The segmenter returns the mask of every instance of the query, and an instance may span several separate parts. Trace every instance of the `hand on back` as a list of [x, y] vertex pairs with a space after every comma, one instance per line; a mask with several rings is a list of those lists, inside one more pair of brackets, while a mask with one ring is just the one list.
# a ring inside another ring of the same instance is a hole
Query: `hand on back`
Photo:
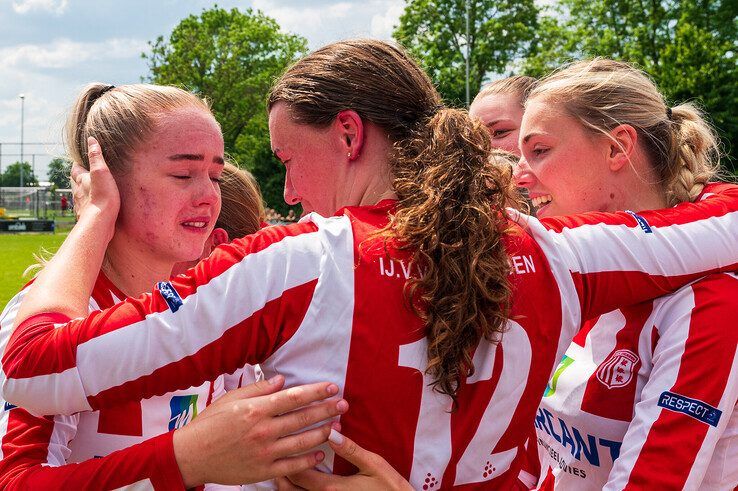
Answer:
[[258, 482], [312, 468], [325, 458], [324, 452], [309, 450], [327, 441], [331, 428], [329, 424], [303, 431], [307, 427], [347, 412], [348, 404], [345, 400], [328, 399], [338, 393], [338, 386], [330, 383], [320, 383], [280, 390], [285, 382], [282, 376], [268, 381], [262, 381], [228, 393], [208, 407], [200, 416], [174, 433], [174, 452], [185, 484], [188, 488], [205, 483], [240, 484]]
[[298, 489], [344, 491], [413, 491], [412, 487], [386, 460], [379, 455], [366, 450], [334, 429], [330, 433], [330, 446], [336, 454], [354, 465], [359, 469], [357, 473], [351, 476], [340, 476], [324, 473], [314, 469], [310, 469], [278, 480], [279, 489], [285, 491]]

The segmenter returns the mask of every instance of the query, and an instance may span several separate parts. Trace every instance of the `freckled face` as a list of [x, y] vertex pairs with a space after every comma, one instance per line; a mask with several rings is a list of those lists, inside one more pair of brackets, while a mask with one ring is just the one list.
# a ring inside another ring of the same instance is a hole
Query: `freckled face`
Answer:
[[304, 214], [315, 211], [324, 216], [330, 216], [347, 203], [338, 202], [338, 192], [344, 185], [335, 170], [340, 164], [340, 157], [346, 157], [336, 137], [329, 128], [322, 128], [295, 122], [286, 104], [280, 101], [271, 108], [269, 116], [269, 126], [271, 145], [274, 153], [285, 166], [286, 172], [284, 191], [284, 201], [291, 206], [301, 202]]
[[487, 96], [473, 102], [469, 109], [469, 113], [471, 117], [480, 119], [485, 125], [489, 132], [492, 139], [492, 146], [519, 155], [518, 140], [521, 122], [524, 112], [519, 95], [500, 93]]
[[537, 209], [537, 216], [541, 217], [580, 213], [591, 211], [612, 211], [613, 205], [609, 195], [613, 187], [607, 161], [610, 145], [606, 138], [587, 131], [581, 123], [569, 115], [556, 103], [536, 99], [528, 101], [522, 121], [520, 146], [522, 157], [514, 172], [514, 178], [517, 185], [528, 189], [529, 196]]
[[116, 177], [121, 196], [121, 208], [116, 228], [117, 240], [124, 240], [132, 250], [151, 255], [160, 261], [178, 262], [191, 260], [199, 257], [219, 215], [221, 202], [218, 181], [223, 170], [224, 145], [220, 129], [213, 117], [201, 109], [193, 107], [173, 111], [161, 117], [156, 129], [151, 136], [133, 156], [130, 171]]

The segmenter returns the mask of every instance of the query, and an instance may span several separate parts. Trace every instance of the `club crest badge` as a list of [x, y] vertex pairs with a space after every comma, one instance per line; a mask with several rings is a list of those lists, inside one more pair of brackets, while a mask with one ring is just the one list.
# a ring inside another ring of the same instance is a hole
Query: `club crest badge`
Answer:
[[637, 364], [640, 360], [638, 355], [627, 349], [621, 349], [613, 352], [597, 369], [596, 376], [599, 381], [610, 389], [626, 386], [631, 380]]

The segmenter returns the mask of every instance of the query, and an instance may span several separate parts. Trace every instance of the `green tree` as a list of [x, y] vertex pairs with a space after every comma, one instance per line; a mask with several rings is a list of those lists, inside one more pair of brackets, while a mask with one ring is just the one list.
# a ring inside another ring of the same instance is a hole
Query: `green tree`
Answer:
[[704, 107], [721, 135], [731, 156], [728, 163], [734, 170], [738, 153], [738, 114], [733, 110], [738, 104], [738, 3], [732, 0], [692, 0], [670, 1], [620, 0], [560, 0], [540, 19], [540, 28], [532, 46], [532, 54], [523, 62], [523, 70], [532, 75], [543, 75], [563, 62], [584, 57], [601, 56], [633, 62], [651, 75], [671, 104], [695, 99]]
[[513, 61], [526, 53], [529, 41], [533, 39], [537, 23], [537, 10], [534, 0], [469, 0], [469, 37], [466, 36], [466, 0], [408, 0], [405, 10], [393, 35], [396, 40], [407, 48], [421, 63], [438, 87], [445, 100], [452, 105], [462, 105], [465, 101], [465, 85], [466, 45], [470, 47], [470, 98], [474, 97], [489, 74], [501, 74], [507, 71]]
[[47, 173], [49, 182], [57, 188], [70, 188], [70, 183], [71, 161], [65, 158], [56, 157], [49, 164]]
[[7, 187], [20, 187], [20, 181], [21, 167], [23, 171], [23, 179], [24, 187], [31, 187], [38, 186], [38, 181], [33, 172], [32, 166], [27, 162], [19, 163], [21, 162], [16, 162], [6, 167], [1, 177], [2, 181], [2, 186]]
[[143, 54], [150, 69], [149, 80], [155, 83], [178, 85], [208, 98], [211, 102], [213, 111], [223, 130], [226, 152], [241, 165], [253, 172], [259, 182], [268, 206], [285, 213], [289, 210], [282, 198], [283, 168], [271, 153], [267, 126], [266, 95], [274, 81], [290, 63], [307, 51], [307, 42], [303, 37], [281, 32], [277, 22], [258, 11], [233, 9], [229, 10], [215, 7], [183, 19], [174, 29], [168, 39], [161, 37], [150, 43], [151, 52]]

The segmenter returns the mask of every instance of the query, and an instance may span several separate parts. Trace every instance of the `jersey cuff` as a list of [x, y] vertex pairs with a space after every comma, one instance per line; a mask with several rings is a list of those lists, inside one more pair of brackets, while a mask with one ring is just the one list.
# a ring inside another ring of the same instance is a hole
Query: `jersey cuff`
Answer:
[[49, 312], [47, 313], [41, 313], [33, 315], [22, 322], [17, 328], [18, 331], [41, 324], [64, 324], [73, 319], [63, 314], [54, 312]]
[[163, 483], [166, 489], [176, 489], [185, 490], [184, 484], [175, 456], [173, 444], [173, 437], [174, 431], [170, 431], [154, 438], [155, 447], [154, 456], [156, 460], [156, 471], [158, 475], [157, 481]]

